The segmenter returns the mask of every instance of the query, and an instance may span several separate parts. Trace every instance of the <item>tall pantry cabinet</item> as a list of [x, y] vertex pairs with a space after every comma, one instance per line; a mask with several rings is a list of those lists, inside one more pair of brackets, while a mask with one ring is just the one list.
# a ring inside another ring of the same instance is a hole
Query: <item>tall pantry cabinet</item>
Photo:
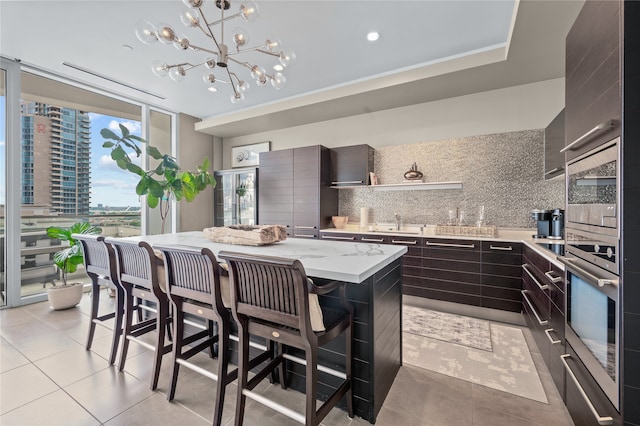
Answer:
[[316, 145], [311, 146], [260, 153], [260, 188], [259, 197], [260, 223], [285, 225], [289, 237], [319, 239], [319, 230], [330, 226], [332, 216], [337, 215], [338, 207], [338, 191], [331, 188], [331, 165], [330, 150], [323, 146]]

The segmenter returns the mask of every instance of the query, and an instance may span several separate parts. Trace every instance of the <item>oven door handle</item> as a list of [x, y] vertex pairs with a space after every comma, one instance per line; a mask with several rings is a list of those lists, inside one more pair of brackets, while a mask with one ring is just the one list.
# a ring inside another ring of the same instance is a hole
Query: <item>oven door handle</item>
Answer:
[[600, 425], [613, 425], [613, 418], [609, 416], [600, 416], [596, 409], [593, 405], [591, 401], [579, 382], [566, 360], [567, 358], [571, 358], [571, 354], [564, 354], [560, 356], [561, 361], [564, 365], [566, 371], [571, 378], [596, 420]]
[[558, 256], [556, 259], [573, 269], [581, 275], [590, 280], [596, 283], [600, 287], [604, 287], [605, 285], [609, 285], [618, 286], [619, 280], [617, 279], [610, 279], [600, 278], [588, 271], [581, 267], [577, 265], [574, 258], [569, 258]]

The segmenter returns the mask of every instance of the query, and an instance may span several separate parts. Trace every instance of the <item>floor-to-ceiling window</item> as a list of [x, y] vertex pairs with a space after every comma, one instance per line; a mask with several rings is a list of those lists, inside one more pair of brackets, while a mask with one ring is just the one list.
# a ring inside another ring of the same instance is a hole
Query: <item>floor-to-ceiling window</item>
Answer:
[[[155, 111], [155, 119], [144, 118], [149, 114], [149, 107], [54, 78], [37, 70], [18, 70], [19, 80], [13, 80], [13, 90], [19, 92], [19, 99], [7, 105], [4, 94], [6, 85], [3, 80], [1, 91], [0, 129], [2, 136], [0, 147], [2, 178], [0, 182], [2, 269], [0, 273], [2, 288], [2, 303], [12, 306], [45, 299], [45, 289], [60, 278], [53, 265], [53, 254], [61, 248], [61, 242], [47, 237], [46, 228], [53, 225], [66, 227], [76, 222], [87, 222], [100, 227], [106, 236], [130, 236], [151, 232], [149, 227], [144, 228], [145, 216], [142, 200], [134, 191], [140, 177], [117, 167], [110, 155], [112, 150], [102, 145], [106, 141], [100, 134], [101, 129], [108, 128], [119, 134], [121, 124], [133, 134], [143, 137], [154, 132], [158, 143], [153, 144], [164, 152], [171, 152], [174, 115]], [[9, 161], [5, 155], [6, 129], [18, 130], [13, 132], [14, 158], [17, 167], [7, 167]], [[14, 205], [14, 221], [5, 220], [5, 185], [13, 187], [13, 196], [7, 198], [8, 206]], [[16, 110], [11, 124], [4, 121], [5, 106]], [[81, 268], [72, 278], [76, 281], [89, 281]], [[4, 237], [4, 224], [16, 231], [13, 237]], [[145, 167], [147, 162], [128, 150], [131, 157]], [[17, 256], [4, 256], [11, 247], [16, 247]], [[13, 297], [6, 297], [7, 288], [13, 288]], [[156, 122], [145, 129], [145, 122]], [[1, 78], [6, 74], [0, 66]], [[13, 277], [9, 282], [4, 275]]]
[[6, 261], [5, 252], [5, 205], [6, 183], [5, 149], [6, 133], [6, 71], [0, 68], [0, 306], [6, 305], [5, 278]]
[[[102, 146], [105, 140], [100, 134], [101, 128], [108, 128], [120, 134], [119, 124], [125, 125], [132, 134], [141, 135], [141, 107], [101, 95], [33, 73], [22, 71], [21, 78], [20, 121], [21, 131], [20, 191], [21, 195], [21, 279], [20, 294], [23, 298], [44, 293], [46, 287], [59, 282], [59, 274], [53, 264], [53, 254], [61, 248], [61, 242], [47, 237], [46, 230], [49, 226], [67, 227], [77, 222], [87, 222], [102, 228], [104, 236], [141, 235], [141, 213], [139, 197], [135, 193], [136, 175], [118, 168], [110, 156], [110, 150]], [[77, 281], [89, 281], [81, 267], [70, 279]]]

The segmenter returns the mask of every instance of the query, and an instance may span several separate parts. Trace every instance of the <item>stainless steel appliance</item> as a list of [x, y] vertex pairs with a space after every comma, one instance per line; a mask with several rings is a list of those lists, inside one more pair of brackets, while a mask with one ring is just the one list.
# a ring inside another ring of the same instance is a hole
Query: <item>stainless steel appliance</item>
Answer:
[[567, 163], [567, 198], [565, 230], [565, 256], [559, 258], [566, 265], [566, 322], [565, 333], [566, 339], [613, 405], [619, 410], [620, 337], [619, 236], [619, 224], [618, 209], [620, 205], [619, 176], [619, 137]]
[[565, 335], [566, 339], [616, 409], [619, 409], [620, 313], [618, 276], [581, 260], [569, 257], [564, 260], [566, 268], [566, 319]]
[[566, 227], [608, 235], [619, 239], [618, 228], [619, 223], [618, 210], [620, 203], [620, 195], [618, 190], [619, 174], [619, 137], [567, 163], [566, 184], [567, 193], [566, 220]]
[[563, 239], [564, 235], [564, 210], [560, 209], [554, 209], [551, 213], [549, 239]]
[[551, 210], [544, 210], [536, 209], [531, 211], [532, 218], [536, 223], [537, 233], [532, 237], [537, 238], [545, 238], [549, 237], [551, 228], [550, 227], [551, 214]]

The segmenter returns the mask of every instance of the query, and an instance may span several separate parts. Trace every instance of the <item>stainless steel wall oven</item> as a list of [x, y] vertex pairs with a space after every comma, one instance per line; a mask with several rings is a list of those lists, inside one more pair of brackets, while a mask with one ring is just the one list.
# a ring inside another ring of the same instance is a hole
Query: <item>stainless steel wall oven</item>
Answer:
[[619, 146], [620, 138], [617, 138], [567, 163], [567, 194], [565, 238], [566, 294], [566, 339], [614, 406], [619, 410], [620, 341], [619, 240], [620, 172], [619, 168], [620, 160]]

